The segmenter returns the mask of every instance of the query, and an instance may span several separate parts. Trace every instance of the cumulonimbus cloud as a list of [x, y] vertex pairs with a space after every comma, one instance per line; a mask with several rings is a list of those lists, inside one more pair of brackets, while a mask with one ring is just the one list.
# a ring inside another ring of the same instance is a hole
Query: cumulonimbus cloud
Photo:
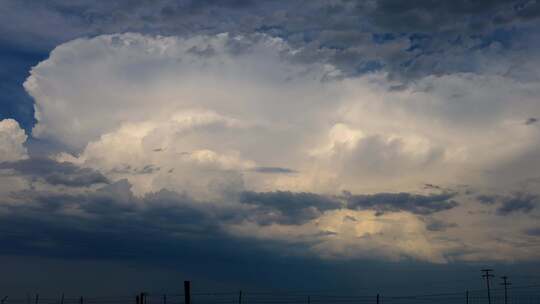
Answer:
[[[521, 83], [496, 75], [457, 74], [425, 77], [406, 90], [392, 91], [393, 84], [383, 73], [345, 79], [339, 69], [327, 64], [301, 63], [295, 58], [297, 51], [282, 40], [264, 35], [236, 36], [226, 34], [185, 38], [119, 34], [79, 39], [58, 46], [48, 59], [33, 68], [24, 88], [35, 98], [37, 123], [33, 131], [33, 136], [54, 139], [79, 152], [77, 161], [98, 169], [118, 173], [123, 168], [156, 167], [161, 169], [143, 178], [124, 175], [142, 192], [171, 184], [169, 177], [179, 176], [180, 172], [198, 172], [214, 168], [244, 172], [243, 186], [251, 190], [269, 191], [279, 188], [289, 190], [318, 191], [397, 191], [414, 189], [428, 180], [436, 184], [476, 183], [478, 177], [498, 183], [512, 183], [522, 178], [514, 174], [503, 179], [497, 174], [482, 176], [518, 159], [519, 155], [533, 149], [538, 130], [520, 124], [535, 106], [539, 88], [531, 83]], [[252, 174], [270, 167], [296, 169], [297, 174]], [[224, 184], [197, 176], [205, 184]], [[521, 138], [513, 145], [502, 145], [512, 138]], [[510, 108], [507, 102], [509, 98], [518, 99]], [[180, 168], [187, 163], [200, 169]]]
[[[508, 243], [497, 255], [488, 250], [494, 246], [492, 239], [470, 233], [470, 226], [497, 228], [489, 214], [464, 192], [429, 189], [414, 193], [427, 182], [449, 188], [462, 184], [472, 187], [496, 186], [507, 190], [526, 175], [502, 176], [498, 172], [519, 167], [519, 156], [525, 154], [537, 160], [538, 129], [522, 123], [537, 107], [538, 85], [518, 82], [499, 75], [457, 74], [423, 77], [410, 87], [394, 90], [395, 84], [380, 72], [361, 77], [347, 77], [335, 66], [322, 63], [303, 63], [295, 57], [299, 53], [282, 40], [262, 35], [236, 36], [225, 34], [187, 38], [152, 36], [129, 33], [78, 39], [58, 46], [47, 59], [33, 68], [24, 86], [36, 102], [36, 121], [32, 136], [56, 140], [77, 152], [54, 155], [55, 163], [68, 164], [70, 177], [66, 179], [43, 177], [47, 184], [36, 204], [58, 195], [58, 187], [82, 183], [75, 175], [83, 174], [85, 183], [110, 182], [107, 186], [92, 190], [105, 204], [93, 206], [94, 196], [79, 190], [62, 198], [68, 200], [78, 197], [88, 203], [52, 207], [76, 215], [101, 214], [100, 208], [116, 208], [139, 211], [146, 205], [166, 201], [173, 205], [189, 201], [204, 219], [213, 218], [212, 229], [233, 237], [313, 244], [308, 251], [327, 257], [382, 256], [393, 259], [408, 257], [437, 262], [459, 259], [476, 260], [484, 258], [503, 260], [517, 252]], [[520, 260], [535, 257], [535, 246], [517, 251]], [[508, 233], [517, 236], [528, 227], [521, 226]], [[531, 214], [511, 214], [528, 220]], [[513, 98], [517, 101], [509, 108], [507, 98]], [[225, 207], [239, 210], [237, 216]], [[342, 194], [345, 189], [356, 194]]]

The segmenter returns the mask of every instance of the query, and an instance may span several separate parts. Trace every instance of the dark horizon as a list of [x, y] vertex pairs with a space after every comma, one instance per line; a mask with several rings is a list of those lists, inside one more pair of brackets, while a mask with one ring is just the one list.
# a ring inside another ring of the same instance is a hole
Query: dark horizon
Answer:
[[[420, 264], [412, 262], [405, 266], [403, 262], [393, 264], [362, 261], [337, 263], [331, 263], [314, 260], [306, 263], [305, 259], [282, 261], [264, 262], [260, 264], [273, 266], [262, 270], [256, 265], [233, 260], [228, 263], [210, 263], [210, 265], [187, 265], [169, 260], [156, 263], [134, 259], [130, 261], [69, 260], [57, 258], [21, 258], [13, 257], [10, 262], [4, 271], [20, 274], [0, 279], [1, 293], [19, 298], [28, 294], [51, 298], [64, 294], [72, 297], [127, 296], [145, 292], [153, 294], [181, 294], [183, 280], [191, 280], [193, 293], [235, 293], [240, 290], [246, 293], [273, 293], [324, 295], [366, 296], [379, 294], [389, 297], [402, 297], [420, 295], [440, 295], [444, 298], [447, 294], [464, 295], [466, 291], [478, 298], [486, 297], [486, 282], [480, 270], [485, 265], [475, 264], [465, 266]], [[512, 284], [509, 288], [515, 297], [540, 295], [540, 277], [537, 273], [538, 264], [510, 265], [496, 264], [492, 273], [496, 276], [490, 279], [493, 297], [503, 297], [503, 289], [501, 276], [507, 276]], [[221, 269], [215, 276], [207, 274], [213, 272], [207, 268]], [[50, 276], [55, 277], [54, 281], [47, 280]], [[179, 273], [178, 269], [186, 270]]]

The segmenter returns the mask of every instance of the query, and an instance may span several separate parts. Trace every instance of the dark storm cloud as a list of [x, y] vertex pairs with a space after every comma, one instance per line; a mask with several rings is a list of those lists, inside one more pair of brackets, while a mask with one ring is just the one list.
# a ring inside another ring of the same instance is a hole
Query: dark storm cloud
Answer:
[[[210, 206], [206, 204], [198, 204], [188, 197], [166, 190], [148, 194], [142, 198], [133, 197], [131, 186], [126, 179], [111, 184], [107, 178], [98, 171], [88, 168], [83, 168], [68, 162], [59, 162], [46, 158], [30, 158], [24, 160], [0, 163], [0, 169], [5, 170], [3, 174], [13, 174], [22, 176], [32, 181], [40, 180], [49, 184], [73, 187], [86, 187], [98, 184], [110, 184], [92, 192], [70, 194], [66, 193], [42, 192], [30, 190], [12, 193], [12, 198], [31, 204], [23, 204], [21, 208], [28, 208], [33, 212], [55, 212], [67, 209], [78, 210], [101, 217], [108, 217], [113, 214], [120, 216], [127, 214], [140, 214], [139, 206], [153, 206], [152, 210], [143, 210], [157, 217], [157, 211], [163, 211], [160, 215], [186, 223], [188, 218], [197, 219], [192, 225], [207, 219], [207, 210], [194, 209], [188, 212], [178, 207]], [[309, 193], [299, 193], [279, 191], [273, 192], [255, 192], [247, 191], [239, 194], [239, 202], [245, 207], [234, 211], [224, 208], [215, 209], [215, 203], [209, 203], [214, 209], [214, 222], [234, 222], [249, 221], [264, 225], [276, 223], [280, 224], [299, 225], [319, 217], [325, 211], [343, 208], [346, 204], [353, 209], [370, 209], [379, 212], [404, 211], [420, 214], [428, 214], [451, 208], [457, 204], [451, 200], [454, 194], [446, 194], [423, 196], [404, 193], [385, 193], [365, 196], [357, 195], [347, 195], [343, 197], [335, 197]], [[115, 171], [135, 174], [144, 174], [156, 172], [159, 168], [152, 165], [146, 165], [139, 168], [124, 167]], [[260, 167], [253, 170], [260, 173], [287, 174], [296, 172], [290, 169], [278, 167]], [[196, 216], [190, 212], [197, 211], [200, 215]], [[191, 216], [184, 217], [184, 213]]]
[[[118, 167], [113, 168], [111, 171], [112, 173], [123, 174], [151, 174], [157, 172], [161, 170], [161, 168], [156, 166], [152, 164], [145, 165], [141, 167], [134, 167], [125, 164]], [[155, 150], [152, 152], [161, 152], [159, 151], [155, 151]]]
[[442, 187], [434, 184], [429, 183], [425, 183], [427, 184], [424, 184], [424, 189], [435, 190], [442, 190]]
[[[11, 193], [0, 205], [0, 255], [55, 257], [71, 259], [91, 258], [96, 259], [121, 259], [130, 258], [156, 260], [176, 260], [184, 257], [196, 264], [219, 260], [229, 262], [237, 259], [246, 263], [268, 258], [268, 250], [274, 253], [285, 252], [297, 254], [310, 259], [310, 252], [305, 249], [319, 238], [328, 236], [332, 232], [316, 234], [309, 240], [298, 240], [294, 242], [264, 241], [232, 235], [222, 228], [226, 224], [239, 224], [247, 220], [253, 220], [254, 214], [275, 213], [286, 209], [273, 199], [269, 206], [247, 205], [231, 205], [212, 202], [197, 201], [187, 195], [167, 190], [163, 190], [138, 197], [132, 194], [130, 183], [126, 180], [120, 180], [96, 190], [73, 194], [44, 191], [28, 190]], [[283, 193], [261, 194], [250, 193], [245, 195], [260, 200], [282, 197], [304, 207], [296, 208], [282, 217], [269, 220], [277, 222], [297, 223], [305, 220], [304, 210], [313, 204], [315, 209], [326, 209], [328, 204], [338, 204], [328, 199], [308, 194], [287, 194]]]
[[[16, 12], [33, 4], [36, 11], [42, 10], [58, 18], [64, 17], [74, 25], [83, 26], [90, 26], [90, 30], [101, 30], [120, 31], [129, 28], [133, 30], [141, 29], [145, 27], [149, 30], [192, 30], [221, 31], [233, 29], [237, 31], [252, 31], [258, 28], [265, 28], [290, 34], [302, 31], [306, 32], [305, 39], [309, 39], [311, 33], [323, 30], [337, 30], [338, 37], [362, 23], [360, 17], [372, 17], [372, 22], [379, 28], [371, 29], [375, 32], [391, 31], [395, 33], [446, 30], [453, 27], [461, 29], [464, 23], [470, 27], [480, 27], [480, 23], [492, 23], [495, 16], [504, 17], [505, 22], [513, 22], [518, 18], [533, 19], [538, 17], [538, 4], [533, 1], [524, 1], [486, 0], [480, 1], [458, 0], [433, 1], [427, 0], [403, 1], [395, 0], [353, 1], [317, 0], [313, 1], [297, 0], [264, 1], [236, 0], [215, 1], [211, 0], [162, 0], [149, 2], [141, 0], [133, 1], [124, 0], [109, 2], [55, 0], [36, 4], [31, 1], [7, 1], [6, 7]], [[238, 19], [231, 23], [230, 17], [218, 13], [227, 12]], [[200, 22], [188, 24], [194, 21]]]
[[520, 192], [516, 192], [509, 195], [491, 195], [487, 194], [479, 195], [476, 198], [480, 203], [488, 205], [497, 205], [496, 213], [501, 216], [504, 216], [518, 212], [524, 213], [528, 213], [532, 211], [537, 206], [540, 201], [540, 197], [535, 194]]
[[530, 236], [533, 236], [540, 237], [540, 227], [535, 227], [537, 228], [532, 228], [525, 231], [526, 234]]
[[41, 212], [55, 214], [53, 213], [62, 212], [69, 209], [74, 210], [79, 210], [91, 215], [108, 216], [121, 215], [127, 212], [133, 212], [137, 206], [138, 199], [131, 193], [131, 186], [127, 180], [121, 180], [100, 188], [94, 191], [90, 191], [82, 193], [56, 192], [48, 191], [24, 190], [10, 193], [7, 197], [22, 203], [17, 205], [6, 204], [4, 207], [8, 210], [17, 213], [29, 212], [31, 214]]
[[346, 194], [343, 198], [347, 201], [347, 205], [349, 209], [363, 210], [367, 209], [376, 211], [379, 213], [405, 211], [410, 212], [415, 214], [426, 215], [451, 209], [459, 205], [454, 199], [457, 193], [453, 192], [446, 192], [439, 194], [422, 195], [407, 193], [380, 193], [368, 195], [358, 195]]
[[0, 163], [0, 169], [8, 169], [12, 170], [17, 174], [21, 175], [33, 180], [35, 179], [39, 179], [51, 185], [59, 185], [71, 187], [84, 187], [96, 184], [105, 184], [109, 183], [108, 179], [98, 171], [88, 168], [81, 168], [74, 164], [67, 162], [60, 162], [47, 158], [29, 158], [27, 159], [11, 162], [6, 162]]
[[426, 225], [426, 229], [430, 231], [437, 231], [435, 232], [445, 231], [450, 228], [454, 228], [458, 226], [456, 223], [447, 222], [440, 220], [435, 219], [431, 219], [429, 220], [428, 220]]
[[255, 167], [252, 171], [259, 173], [279, 174], [287, 174], [298, 173], [297, 171], [292, 169], [280, 167]]
[[[131, 31], [157, 34], [185, 36], [226, 32], [237, 34], [260, 32], [283, 38], [293, 46], [303, 48], [298, 57], [307, 60], [328, 60], [351, 72], [369, 72], [377, 66], [393, 69], [411, 60], [422, 61], [421, 54], [450, 51], [453, 44], [459, 40], [463, 42], [465, 38], [459, 35], [480, 35], [489, 34], [495, 16], [503, 16], [508, 27], [525, 15], [530, 19], [536, 18], [537, 4], [525, 4], [520, 1], [474, 1], [464, 0], [435, 2], [427, 0], [408, 1], [380, 0], [367, 2], [319, 0], [315, 1], [249, 1], [245, 0], [227, 1], [183, 1], [163, 0], [150, 2], [146, 1], [115, 1], [97, 2], [88, 0], [76, 1], [59, 0], [36, 3], [29, 1], [7, 1], [6, 8], [14, 15], [27, 19], [28, 24], [23, 30], [43, 39], [33, 40], [57, 44], [79, 36]], [[6, 27], [5, 37], [11, 40], [22, 39], [21, 29]], [[69, 26], [70, 31], [64, 31], [61, 36], [55, 31], [59, 23]], [[50, 16], [49, 20], [32, 20], [32, 13]], [[213, 50], [193, 50], [205, 55]], [[458, 35], [448, 35], [460, 31]]]
[[407, 193], [381, 193], [369, 195], [354, 195], [347, 193], [341, 196], [327, 196], [311, 193], [297, 193], [285, 191], [267, 192], [248, 192], [241, 193], [240, 201], [244, 204], [253, 205], [259, 207], [248, 214], [249, 220], [262, 224], [268, 224], [275, 223], [299, 225], [319, 217], [323, 212], [343, 208], [347, 208], [355, 210], [373, 210], [380, 214], [387, 212], [395, 212], [404, 211], [422, 215], [427, 215], [451, 209], [459, 205], [453, 198], [459, 193], [451, 192], [446, 192], [439, 194], [422, 195]]
[[318, 217], [325, 211], [341, 208], [341, 204], [338, 200], [328, 197], [311, 193], [295, 193], [287, 191], [265, 192], [256, 192], [246, 191], [241, 194], [240, 201], [244, 204], [253, 205], [258, 207], [253, 213], [249, 215], [250, 220], [253, 220], [261, 224], [269, 224], [274, 223], [298, 225]]
[[489, 195], [484, 194], [476, 196], [476, 199], [483, 204], [490, 205], [494, 204], [501, 198], [497, 195]]
[[151, 164], [147, 165], [143, 166], [145, 167], [133, 169], [136, 174], [149, 174], [154, 173], [160, 170], [160, 167], [157, 167]]
[[[134, 196], [131, 191], [131, 185], [124, 179], [94, 191], [77, 194], [63, 194], [29, 190], [10, 194], [10, 198], [22, 203], [12, 205], [4, 204], [0, 230], [7, 232], [0, 235], [0, 242], [4, 244], [10, 243], [9, 249], [4, 246], [3, 253], [70, 256], [79, 258], [89, 256], [106, 257], [147, 255], [145, 251], [139, 248], [139, 244], [155, 243], [161, 246], [168, 246], [167, 241], [173, 247], [183, 240], [201, 238], [220, 238], [221, 233], [212, 211], [204, 209], [204, 205], [186, 196], [165, 190], [139, 197]], [[167, 254], [163, 248], [156, 250], [158, 255]], [[78, 210], [75, 216], [69, 210]]]
[[538, 119], [533, 117], [530, 117], [532, 118], [528, 118], [525, 122], [525, 125], [530, 125], [534, 124], [538, 122]]
[[539, 201], [539, 196], [534, 194], [522, 193], [516, 193], [510, 196], [501, 198], [501, 205], [497, 210], [497, 214], [502, 216], [511, 214], [516, 212], [529, 213], [535, 208]]
[[491, 26], [494, 17], [504, 15], [511, 19], [519, 14], [520, 10], [516, 5], [523, 1], [489, 0], [474, 1], [466, 0], [444, 1], [418, 0], [409, 1], [389, 0], [378, 0], [373, 14], [375, 23], [386, 29], [397, 32], [423, 32], [428, 33], [436, 31], [468, 30], [476, 32]]
[[[326, 211], [345, 208], [343, 197], [332, 197], [309, 193], [277, 192], [244, 192], [240, 194], [240, 201], [235, 204], [199, 201], [187, 195], [164, 189], [138, 197], [133, 194], [130, 183], [123, 179], [94, 190], [74, 193], [66, 192], [27, 190], [12, 192], [2, 199], [0, 207], [0, 254], [16, 254], [78, 258], [92, 257], [115, 258], [119, 257], [172, 256], [182, 250], [183, 246], [205, 250], [201, 254], [220, 256], [218, 252], [231, 244], [243, 244], [244, 248], [235, 248], [241, 251], [247, 251], [258, 248], [285, 250], [303, 255], [310, 254], [304, 247], [315, 243], [334, 232], [315, 234], [308, 239], [296, 240], [294, 247], [290, 242], [270, 241], [259, 242], [255, 239], [239, 237], [228, 233], [224, 226], [252, 222], [262, 225], [273, 224], [300, 225], [316, 218]], [[422, 197], [403, 193], [393, 195], [385, 193], [380, 195], [360, 196], [347, 195], [347, 201], [356, 209], [372, 209], [380, 212], [403, 211], [425, 214], [433, 213], [454, 206], [448, 195]], [[433, 231], [452, 227], [449, 223], [433, 223]], [[356, 221], [352, 216], [344, 220]]]
[[524, 1], [517, 5], [516, 6], [517, 16], [526, 20], [535, 19], [539, 17], [540, 17], [540, 2], [536, 1]]

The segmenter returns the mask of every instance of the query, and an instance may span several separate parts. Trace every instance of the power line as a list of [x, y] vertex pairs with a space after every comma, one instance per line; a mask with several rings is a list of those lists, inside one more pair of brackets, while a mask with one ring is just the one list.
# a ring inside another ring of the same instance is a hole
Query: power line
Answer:
[[[355, 303], [359, 304], [366, 303], [376, 303], [377, 294], [346, 294], [340, 293], [332, 294], [309, 293], [305, 291], [282, 291], [275, 292], [242, 292], [241, 297], [238, 291], [234, 292], [200, 292], [192, 294], [198, 304], [309, 304], [339, 303], [344, 304]], [[502, 283], [492, 284], [491, 278], [494, 277], [491, 269], [483, 269], [482, 279], [486, 279], [486, 284], [489, 288], [489, 303], [501, 303], [504, 295], [505, 304], [509, 303], [508, 296], [523, 299], [535, 297], [536, 300], [540, 293], [539, 285], [512, 285], [507, 276], [500, 276]], [[400, 294], [379, 296], [379, 303], [384, 303], [383, 299], [388, 299], [389, 303], [399, 301], [425, 303], [446, 300], [457, 301], [461, 299], [468, 303], [474, 303], [481, 298], [485, 301], [485, 289], [473, 290], [469, 289], [464, 298], [464, 291], [454, 292], [432, 293], [401, 295]], [[179, 297], [186, 294], [178, 295], [166, 294], [166, 299], [162, 293], [144, 293], [143, 297], [139, 292], [139, 304], [181, 304]], [[132, 304], [136, 302], [133, 296], [104, 296], [84, 297], [84, 304]], [[65, 304], [79, 304], [81, 299], [60, 294], [56, 297], [43, 297], [36, 295], [36, 304], [62, 304], [62, 297]], [[11, 297], [2, 304], [28, 304], [29, 299]]]

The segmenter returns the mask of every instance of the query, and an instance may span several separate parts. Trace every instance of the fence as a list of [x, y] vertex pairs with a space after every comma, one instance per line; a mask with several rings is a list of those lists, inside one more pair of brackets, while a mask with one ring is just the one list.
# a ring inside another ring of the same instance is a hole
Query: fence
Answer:
[[508, 288], [506, 295], [504, 289], [496, 289], [491, 291], [491, 295], [489, 299], [486, 290], [476, 290], [450, 293], [407, 295], [385, 295], [381, 294], [363, 295], [346, 295], [340, 294], [336, 295], [309, 293], [301, 293], [285, 292], [281, 293], [271, 292], [222, 292], [192, 293], [190, 289], [190, 283], [186, 281], [183, 294], [158, 294], [142, 292], [136, 295], [103, 297], [67, 297], [63, 295], [56, 297], [42, 297], [38, 295], [28, 296], [24, 298], [17, 298], [3, 297], [1, 304], [365, 304], [369, 303], [374, 304], [540, 304], [540, 285], [524, 286], [512, 288]]

